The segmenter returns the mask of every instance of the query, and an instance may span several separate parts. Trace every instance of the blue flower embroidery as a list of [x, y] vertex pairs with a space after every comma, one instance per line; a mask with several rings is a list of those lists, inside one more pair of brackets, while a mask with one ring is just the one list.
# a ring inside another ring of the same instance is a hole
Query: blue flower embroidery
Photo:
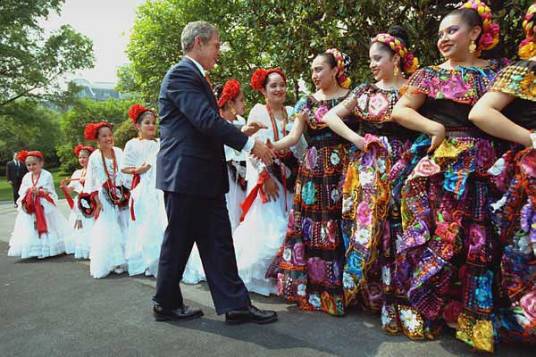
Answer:
[[309, 181], [303, 186], [301, 195], [303, 200], [306, 205], [310, 205], [315, 204], [317, 191], [312, 181]]

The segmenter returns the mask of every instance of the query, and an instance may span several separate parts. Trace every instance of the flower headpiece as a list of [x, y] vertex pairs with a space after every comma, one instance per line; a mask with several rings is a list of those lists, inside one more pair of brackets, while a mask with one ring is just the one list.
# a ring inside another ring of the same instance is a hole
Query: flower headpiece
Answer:
[[266, 69], [261, 68], [257, 69], [253, 74], [250, 81], [251, 86], [255, 91], [259, 91], [264, 88], [265, 83], [266, 79], [270, 74], [275, 73], [279, 74], [283, 79], [286, 83], [286, 77], [282, 69], [278, 67], [274, 68]]
[[520, 44], [518, 53], [521, 59], [528, 59], [534, 57], [536, 54], [535, 34], [536, 16], [536, 3], [535, 3], [529, 7], [523, 21], [522, 26], [525, 34], [525, 38]]
[[482, 20], [482, 32], [477, 48], [478, 51], [484, 51], [489, 50], [493, 48], [498, 44], [499, 40], [499, 36], [500, 28], [498, 24], [493, 22], [491, 8], [487, 4], [482, 1], [478, 0], [470, 0], [463, 4], [460, 8], [466, 8], [476, 10]]
[[44, 159], [44, 158], [43, 154], [39, 151], [33, 150], [35, 151], [31, 151], [21, 150], [17, 155], [17, 157], [19, 160], [24, 162], [29, 157], [36, 157], [42, 160]]
[[218, 106], [219, 108], [223, 108], [228, 101], [236, 99], [239, 95], [241, 90], [240, 82], [234, 79], [229, 79], [224, 85], [220, 96], [218, 100]]
[[95, 149], [94, 147], [87, 145], [79, 144], [74, 147], [73, 151], [76, 157], [78, 157], [81, 151], [87, 151], [91, 154]]
[[154, 113], [155, 112], [151, 109], [147, 108], [142, 105], [138, 104], [135, 104], [130, 107], [128, 111], [128, 115], [131, 120], [135, 125], [142, 114], [146, 112], [150, 112]]
[[349, 88], [351, 84], [351, 80], [348, 75], [348, 70], [351, 64], [351, 58], [347, 55], [335, 48], [332, 48], [325, 51], [325, 53], [331, 54], [335, 58], [337, 65], [337, 69], [338, 69], [336, 78], [339, 85], [343, 88]]
[[388, 47], [401, 58], [402, 70], [405, 74], [409, 75], [413, 73], [418, 69], [419, 65], [419, 61], [417, 57], [407, 48], [403, 41], [396, 37], [390, 34], [386, 33], [380, 33], [371, 40], [371, 44], [376, 42], [384, 44]]
[[89, 123], [85, 126], [84, 131], [84, 138], [87, 140], [93, 140], [91, 141], [97, 140], [98, 132], [100, 128], [105, 127], [112, 129], [113, 125], [111, 123], [104, 121], [100, 121], [102, 122], [93, 123]]

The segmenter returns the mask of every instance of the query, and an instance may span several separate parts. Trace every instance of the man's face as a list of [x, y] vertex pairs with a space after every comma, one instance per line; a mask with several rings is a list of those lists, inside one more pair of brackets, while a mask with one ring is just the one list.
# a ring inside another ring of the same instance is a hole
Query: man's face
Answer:
[[214, 33], [210, 40], [204, 42], [200, 37], [196, 38], [196, 41], [199, 41], [199, 51], [200, 63], [205, 70], [211, 70], [216, 64], [218, 60], [220, 52], [220, 41], [218, 33]]

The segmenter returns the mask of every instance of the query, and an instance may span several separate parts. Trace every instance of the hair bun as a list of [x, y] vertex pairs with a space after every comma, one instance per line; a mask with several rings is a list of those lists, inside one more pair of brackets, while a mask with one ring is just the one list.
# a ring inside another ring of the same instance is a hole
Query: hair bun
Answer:
[[407, 49], [411, 47], [410, 39], [409, 36], [407, 32], [402, 26], [398, 25], [394, 25], [389, 28], [388, 31], [389, 34], [397, 38], [403, 42]]

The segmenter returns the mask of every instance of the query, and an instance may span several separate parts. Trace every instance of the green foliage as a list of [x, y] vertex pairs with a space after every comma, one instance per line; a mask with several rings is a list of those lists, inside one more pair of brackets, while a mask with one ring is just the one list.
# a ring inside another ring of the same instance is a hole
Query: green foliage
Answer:
[[59, 13], [64, 0], [1, 0], [0, 5], [0, 108], [20, 98], [48, 98], [62, 92], [56, 82], [62, 75], [78, 70], [92, 67], [94, 60], [91, 41], [68, 25], [63, 26], [53, 33], [46, 35], [41, 22], [53, 12]]
[[[218, 66], [212, 75], [213, 81], [220, 82], [232, 77], [239, 79], [243, 83], [248, 83], [252, 71], [259, 66], [281, 66], [288, 75], [291, 89], [297, 96], [297, 83], [300, 78], [309, 81], [309, 66], [314, 55], [335, 46], [353, 58], [352, 75], [355, 84], [370, 79], [368, 64], [368, 48], [370, 38], [394, 25], [404, 25], [413, 40], [413, 46], [423, 66], [441, 61], [436, 46], [437, 30], [440, 18], [459, 5], [461, 1], [417, 0], [337, 0], [240, 0], [228, 1], [206, 0], [155, 0], [139, 6], [127, 52], [132, 65], [120, 72], [120, 81], [123, 86], [139, 93], [145, 101], [155, 104], [161, 80], [168, 68], [181, 59], [180, 34], [186, 23], [196, 20], [206, 20], [219, 26], [221, 39], [226, 43], [227, 50], [223, 52]], [[520, 20], [533, 0], [491, 0], [490, 4], [502, 28], [502, 44], [490, 55], [514, 58], [522, 35]], [[247, 90], [246, 93], [251, 101], [256, 96]]]
[[23, 149], [30, 150], [38, 150], [43, 152], [48, 166], [54, 166], [58, 164], [58, 159], [55, 153], [55, 146], [61, 141], [61, 135], [58, 114], [44, 106], [28, 100], [21, 100], [7, 104], [3, 107], [0, 116], [0, 162], [11, 160], [13, 153]]
[[120, 100], [112, 99], [105, 101], [95, 101], [83, 99], [74, 104], [71, 108], [61, 116], [61, 125], [64, 136], [61, 145], [57, 145], [57, 153], [62, 164], [62, 171], [66, 173], [72, 172], [77, 166], [77, 160], [73, 153], [73, 147], [80, 143], [89, 144], [94, 146], [97, 144], [85, 141], [83, 135], [85, 125], [90, 122], [96, 122], [105, 120], [113, 124], [116, 137], [116, 146], [123, 147], [126, 142], [132, 137], [136, 135], [136, 131], [129, 130], [128, 126], [133, 127], [127, 117], [128, 107], [134, 103], [130, 100]]

